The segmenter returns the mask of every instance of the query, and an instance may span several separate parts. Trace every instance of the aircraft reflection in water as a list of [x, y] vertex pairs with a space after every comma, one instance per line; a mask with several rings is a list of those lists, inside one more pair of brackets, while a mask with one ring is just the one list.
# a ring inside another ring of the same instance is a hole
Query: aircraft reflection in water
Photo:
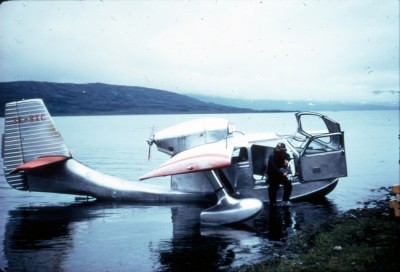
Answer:
[[264, 209], [259, 216], [249, 221], [231, 226], [209, 227], [202, 226], [200, 222], [200, 214], [204, 207], [195, 205], [180, 205], [168, 207], [161, 207], [90, 202], [59, 207], [32, 207], [20, 208], [10, 211], [4, 237], [4, 254], [8, 263], [8, 271], [90, 271], [107, 269], [111, 270], [160, 271], [215, 271], [247, 264], [253, 261], [271, 259], [274, 253], [284, 250], [281, 243], [300, 227], [303, 222], [317, 223], [337, 212], [333, 205], [327, 202], [315, 204], [305, 202], [289, 208]]

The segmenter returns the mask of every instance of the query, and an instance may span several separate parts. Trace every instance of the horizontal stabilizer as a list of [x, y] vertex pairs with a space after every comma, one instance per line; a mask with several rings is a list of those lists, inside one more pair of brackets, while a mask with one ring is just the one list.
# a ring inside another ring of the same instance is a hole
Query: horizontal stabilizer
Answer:
[[10, 174], [14, 174], [20, 172], [18, 171], [26, 170], [30, 170], [46, 166], [69, 159], [69, 157], [61, 156], [46, 156], [44, 157], [40, 157], [34, 160], [19, 166], [10, 172]]
[[223, 141], [199, 146], [184, 151], [176, 155], [153, 171], [139, 178], [141, 180], [157, 177], [202, 171], [221, 168], [231, 165], [233, 146]]

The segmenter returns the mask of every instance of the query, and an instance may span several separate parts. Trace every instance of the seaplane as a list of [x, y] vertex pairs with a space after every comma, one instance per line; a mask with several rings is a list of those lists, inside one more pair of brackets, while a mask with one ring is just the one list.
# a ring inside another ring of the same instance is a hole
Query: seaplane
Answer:
[[[150, 172], [132, 181], [122, 179], [99, 172], [81, 163], [72, 157], [42, 99], [30, 99], [7, 103], [5, 107], [5, 123], [2, 144], [3, 169], [6, 180], [10, 186], [17, 190], [69, 194], [94, 198], [98, 201], [118, 201], [161, 204], [166, 203], [209, 203], [207, 207], [200, 213], [200, 222], [205, 225], [223, 225], [246, 221], [257, 216], [268, 201], [268, 179], [266, 175], [267, 160], [277, 143], [285, 143], [290, 156], [291, 180], [293, 189], [290, 201], [296, 202], [323, 197], [336, 188], [339, 178], [347, 176], [344, 134], [339, 123], [320, 113], [306, 112], [295, 113], [297, 128], [291, 135], [281, 135], [274, 132], [269, 133], [247, 134], [236, 130], [235, 125], [223, 118], [201, 118], [175, 125], [154, 133], [148, 140], [149, 154], [153, 144], [158, 150], [172, 156], [167, 161]], [[145, 181], [149, 178], [171, 176], [169, 189]], [[318, 130], [308, 130], [316, 124]], [[278, 191], [278, 200], [282, 195], [282, 189]]]

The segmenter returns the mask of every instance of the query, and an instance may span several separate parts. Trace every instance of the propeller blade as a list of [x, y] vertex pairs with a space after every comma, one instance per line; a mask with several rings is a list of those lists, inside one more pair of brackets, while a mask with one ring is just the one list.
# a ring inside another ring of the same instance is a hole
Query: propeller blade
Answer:
[[154, 142], [154, 140], [149, 140], [147, 141], [149, 146], [148, 155], [148, 161], [150, 161], [151, 155], [151, 149], [152, 145]]
[[154, 142], [155, 142], [154, 137], [155, 125], [153, 125], [152, 128], [151, 133], [149, 137], [149, 140], [147, 140], [148, 146], [149, 144], [148, 157], [148, 161], [150, 161], [151, 157], [151, 148]]

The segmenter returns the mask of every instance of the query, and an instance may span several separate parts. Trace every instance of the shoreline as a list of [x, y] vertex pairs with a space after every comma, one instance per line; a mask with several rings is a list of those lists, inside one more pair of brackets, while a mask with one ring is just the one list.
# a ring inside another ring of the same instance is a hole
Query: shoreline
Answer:
[[352, 209], [330, 219], [319, 225], [308, 224], [288, 239], [282, 249], [273, 254], [273, 257], [253, 265], [242, 266], [233, 270], [238, 272], [263, 271], [281, 272], [285, 271], [311, 271], [315, 272], [340, 271], [398, 271], [400, 247], [400, 217], [394, 217], [394, 211], [389, 206], [389, 200], [393, 197], [387, 188], [382, 188], [378, 190], [388, 192], [375, 200], [365, 201], [363, 209]]

